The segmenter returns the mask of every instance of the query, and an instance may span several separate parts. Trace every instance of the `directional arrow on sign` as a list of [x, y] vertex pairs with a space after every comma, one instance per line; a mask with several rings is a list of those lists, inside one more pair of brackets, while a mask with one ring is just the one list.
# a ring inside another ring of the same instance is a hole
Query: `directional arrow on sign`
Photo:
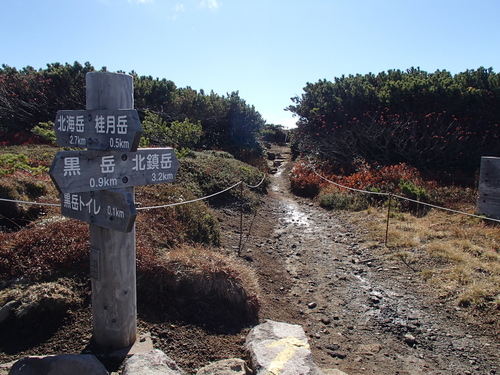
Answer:
[[61, 194], [61, 207], [62, 215], [68, 217], [106, 228], [122, 232], [129, 232], [132, 230], [137, 214], [133, 199], [133, 193], [119, 190], [102, 190], [98, 191]]
[[57, 112], [54, 128], [57, 140], [59, 146], [78, 148], [86, 148], [94, 150], [135, 151], [139, 144], [142, 133], [142, 129], [137, 111], [132, 110], [61, 110]]
[[57, 153], [49, 171], [49, 174], [59, 191], [63, 193], [74, 193], [100, 190], [117, 189], [141, 185], [148, 185], [169, 182], [173, 181], [179, 167], [179, 163], [172, 148], [147, 148], [132, 152], [100, 151], [61, 151]]

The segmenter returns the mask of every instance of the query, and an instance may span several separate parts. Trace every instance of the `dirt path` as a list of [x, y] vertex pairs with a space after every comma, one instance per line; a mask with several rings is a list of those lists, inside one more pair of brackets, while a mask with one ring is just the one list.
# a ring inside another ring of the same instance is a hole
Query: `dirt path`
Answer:
[[[310, 338], [311, 346], [318, 365], [324, 369], [337, 368], [349, 374], [500, 374], [500, 349], [499, 338], [466, 321], [459, 309], [451, 308], [433, 298], [428, 285], [422, 283], [419, 276], [396, 259], [390, 260], [381, 255], [386, 250], [363, 241], [363, 228], [349, 224], [349, 213], [329, 212], [318, 207], [310, 201], [293, 196], [288, 189], [289, 159], [283, 159], [284, 163], [272, 177], [272, 184], [263, 206], [252, 226], [251, 234], [242, 254], [259, 270], [264, 292], [262, 318], [301, 324]], [[240, 235], [229, 230], [226, 242], [234, 244]], [[288, 158], [286, 149], [275, 150]], [[246, 217], [247, 227], [252, 217]]]

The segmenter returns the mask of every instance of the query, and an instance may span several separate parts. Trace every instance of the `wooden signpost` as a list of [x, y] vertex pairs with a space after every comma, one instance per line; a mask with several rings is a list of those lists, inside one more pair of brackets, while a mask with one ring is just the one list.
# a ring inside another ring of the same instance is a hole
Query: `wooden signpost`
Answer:
[[139, 116], [136, 110], [112, 110], [74, 111], [62, 110], [57, 112], [55, 124], [55, 132], [58, 145], [67, 147], [86, 148], [96, 150], [130, 150], [135, 151], [139, 144], [142, 132]]
[[132, 152], [100, 151], [61, 151], [57, 153], [49, 172], [58, 190], [64, 193], [69, 192], [79, 192], [95, 190], [104, 190], [169, 182], [173, 181], [179, 165], [172, 148], [147, 148]]
[[61, 209], [62, 215], [68, 217], [106, 228], [121, 232], [130, 232], [133, 228], [137, 212], [134, 203], [134, 196], [129, 192], [117, 190], [101, 190], [99, 191], [72, 193], [64, 193], [61, 197]]
[[117, 349], [129, 346], [135, 343], [137, 326], [136, 293], [135, 219], [137, 214], [134, 203], [134, 186], [170, 182], [175, 178], [179, 164], [172, 148], [137, 149], [142, 131], [137, 113], [133, 108], [133, 77], [125, 74], [94, 72], [86, 74], [86, 111], [58, 111], [55, 124], [58, 145], [81, 148], [87, 147], [90, 151], [66, 151], [58, 152], [50, 169], [49, 173], [61, 195], [62, 215], [90, 223], [90, 271], [92, 286], [93, 334], [97, 345], [106, 348]]

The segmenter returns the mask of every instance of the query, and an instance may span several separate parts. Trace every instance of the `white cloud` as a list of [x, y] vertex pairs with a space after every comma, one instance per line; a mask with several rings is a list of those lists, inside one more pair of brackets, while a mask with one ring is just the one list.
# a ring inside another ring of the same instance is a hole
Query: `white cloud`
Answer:
[[[173, 14], [166, 18], [170, 21], [175, 22], [179, 18], [180, 14], [184, 12], [188, 12], [193, 9], [193, 7], [199, 10], [207, 9], [212, 10], [217, 10], [223, 4], [218, 0], [179, 0], [173, 7]], [[127, 0], [130, 1], [155, 1], [153, 0]]]
[[176, 4], [174, 8], [175, 12], [182, 12], [186, 10], [185, 5], [183, 4]]
[[185, 5], [181, 3], [178, 3], [174, 5], [173, 10], [173, 15], [167, 17], [168, 20], [174, 22], [179, 18], [179, 14], [182, 12], [184, 12], [187, 10]]
[[221, 5], [221, 3], [216, 0], [203, 0], [198, 3], [198, 7], [204, 9], [202, 8], [206, 8], [214, 10], [218, 9]]

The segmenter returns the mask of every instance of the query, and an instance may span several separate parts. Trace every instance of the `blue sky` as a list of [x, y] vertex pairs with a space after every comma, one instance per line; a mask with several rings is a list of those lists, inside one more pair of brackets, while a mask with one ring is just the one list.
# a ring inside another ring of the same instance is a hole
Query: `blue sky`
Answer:
[[282, 110], [293, 102], [289, 98], [301, 94], [306, 83], [326, 79], [331, 80], [342, 75], [376, 73], [390, 69], [407, 69], [413, 66], [429, 72], [444, 68], [454, 74], [483, 66], [498, 72], [500, 57], [500, 0], [492, 0], [207, 0], [0, 0], [0, 63], [19, 68], [29, 65], [35, 68], [45, 68], [47, 63], [90, 62], [97, 70], [106, 65], [109, 71], [134, 71], [139, 74], [172, 80], [179, 87], [191, 87], [222, 95], [239, 90], [240, 96], [259, 111], [267, 122], [289, 126], [295, 122], [290, 113]]

